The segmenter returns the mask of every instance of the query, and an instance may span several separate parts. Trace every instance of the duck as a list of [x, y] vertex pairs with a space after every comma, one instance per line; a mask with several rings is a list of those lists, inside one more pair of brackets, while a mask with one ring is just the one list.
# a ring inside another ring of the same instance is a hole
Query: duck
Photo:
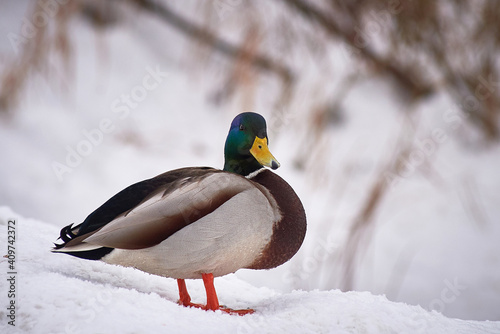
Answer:
[[[274, 172], [280, 165], [269, 149], [266, 120], [259, 113], [243, 112], [233, 119], [224, 145], [224, 165], [222, 170], [209, 167], [188, 167], [172, 170], [132, 185], [119, 192], [86, 217], [83, 222], [75, 226], [71, 224], [62, 228], [52, 252], [66, 254], [88, 260], [99, 260], [109, 264], [130, 267], [152, 274], [176, 279], [179, 292], [179, 305], [241, 315], [253, 313], [253, 309], [236, 310], [220, 305], [214, 285], [214, 278], [233, 273], [240, 269], [272, 269], [290, 260], [302, 245], [306, 232], [306, 214], [301, 201], [291, 186]], [[206, 305], [193, 303], [186, 287], [185, 279], [202, 279], [206, 292]]]

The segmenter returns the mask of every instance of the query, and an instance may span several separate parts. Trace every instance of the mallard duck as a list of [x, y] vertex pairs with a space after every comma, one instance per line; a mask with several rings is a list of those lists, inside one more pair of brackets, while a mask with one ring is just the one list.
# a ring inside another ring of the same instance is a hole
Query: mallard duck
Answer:
[[[135, 268], [153, 274], [177, 279], [181, 305], [240, 314], [253, 313], [252, 309], [234, 310], [220, 306], [213, 282], [215, 277], [226, 275], [242, 268], [257, 269], [270, 269], [285, 263], [299, 250], [306, 233], [306, 216], [302, 203], [290, 185], [275, 173], [266, 168], [277, 169], [280, 165], [269, 151], [265, 118], [256, 113], [246, 112], [235, 117], [231, 124], [224, 151], [225, 161], [223, 170], [207, 167], [196, 167], [176, 169], [132, 185], [118, 193], [93, 212], [79, 225], [70, 224], [62, 229], [60, 235], [62, 243], [56, 244], [52, 251], [91, 260], [101, 260], [107, 263]], [[200, 279], [204, 282], [207, 298], [207, 305], [192, 304], [184, 279]]]

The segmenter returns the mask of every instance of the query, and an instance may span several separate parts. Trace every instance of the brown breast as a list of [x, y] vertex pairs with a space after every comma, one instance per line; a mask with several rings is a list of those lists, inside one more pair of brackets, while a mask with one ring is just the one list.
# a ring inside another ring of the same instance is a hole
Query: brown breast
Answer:
[[287, 261], [296, 254], [303, 242], [306, 231], [306, 215], [302, 203], [294, 191], [289, 184], [276, 174], [266, 169], [250, 179], [260, 184], [269, 190], [276, 201], [282, 214], [282, 219], [274, 225], [272, 238], [258, 259], [247, 268], [252, 269], [270, 269], [279, 266]]

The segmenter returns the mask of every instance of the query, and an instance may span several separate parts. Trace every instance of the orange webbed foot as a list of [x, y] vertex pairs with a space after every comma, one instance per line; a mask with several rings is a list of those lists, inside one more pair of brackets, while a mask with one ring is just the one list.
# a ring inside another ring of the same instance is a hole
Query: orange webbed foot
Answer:
[[238, 315], [242, 316], [244, 315], [251, 314], [255, 313], [255, 310], [251, 309], [241, 309], [237, 310], [220, 306], [219, 308], [222, 312], [234, 315]]
[[213, 274], [209, 273], [207, 274], [202, 274], [203, 281], [205, 286], [207, 297], [207, 305], [191, 303], [191, 299], [187, 291], [186, 285], [184, 279], [177, 279], [179, 290], [179, 294], [180, 298], [178, 304], [182, 305], [186, 307], [193, 307], [200, 308], [206, 310], [210, 310], [214, 311], [219, 310], [223, 312], [228, 314], [239, 315], [244, 315], [251, 314], [256, 311], [252, 309], [247, 309], [235, 310], [224, 306], [220, 306], [218, 300], [217, 296], [213, 282], [214, 279]]

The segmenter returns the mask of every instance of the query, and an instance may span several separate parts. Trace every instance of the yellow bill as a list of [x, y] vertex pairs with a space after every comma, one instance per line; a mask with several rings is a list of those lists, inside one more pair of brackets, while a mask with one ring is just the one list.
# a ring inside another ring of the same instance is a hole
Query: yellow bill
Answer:
[[267, 143], [267, 137], [263, 138], [256, 137], [250, 152], [261, 165], [272, 168], [272, 169], [276, 169], [281, 166], [278, 161], [274, 157], [269, 150]]

